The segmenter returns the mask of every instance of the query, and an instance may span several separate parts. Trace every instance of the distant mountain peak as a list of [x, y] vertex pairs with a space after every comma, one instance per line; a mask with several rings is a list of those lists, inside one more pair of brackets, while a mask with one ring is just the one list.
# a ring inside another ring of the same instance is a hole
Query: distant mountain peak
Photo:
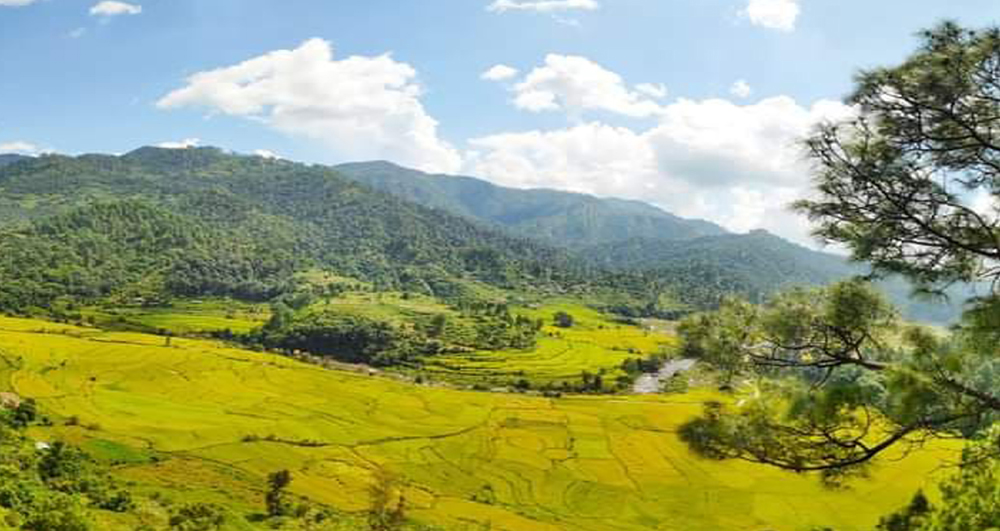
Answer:
[[440, 209], [485, 223], [498, 226], [516, 234], [564, 247], [578, 248], [621, 241], [638, 237], [680, 240], [728, 233], [722, 227], [706, 221], [681, 218], [650, 204], [634, 200], [603, 198], [585, 194], [551, 189], [519, 189], [504, 187], [474, 177], [431, 174], [400, 166], [387, 160], [344, 164], [334, 167], [338, 172], [363, 184], [433, 208]]

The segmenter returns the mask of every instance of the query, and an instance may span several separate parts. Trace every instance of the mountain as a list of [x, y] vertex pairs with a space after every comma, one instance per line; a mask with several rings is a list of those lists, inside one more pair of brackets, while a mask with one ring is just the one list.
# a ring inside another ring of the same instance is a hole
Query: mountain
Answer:
[[[853, 263], [841, 256], [815, 251], [788, 241], [761, 229], [745, 234], [730, 234], [679, 241], [648, 239], [635, 239], [588, 248], [579, 253], [589, 262], [599, 267], [640, 272], [651, 285], [662, 284], [672, 287], [675, 298], [699, 308], [715, 306], [724, 295], [739, 294], [758, 302], [783, 289], [795, 286], [818, 286], [869, 273], [870, 269], [862, 264]], [[952, 323], [961, 315], [964, 301], [976, 294], [974, 286], [960, 285], [947, 289], [948, 301], [912, 298], [912, 286], [898, 276], [879, 280], [879, 286], [909, 319], [937, 323]]]
[[746, 234], [729, 234], [697, 238], [688, 240], [634, 239], [587, 248], [580, 253], [589, 261], [602, 267], [646, 270], [683, 267], [719, 265], [745, 276], [754, 276], [769, 284], [778, 282], [815, 284], [825, 282], [832, 278], [855, 274], [861, 269], [850, 264], [842, 257], [812, 250], [788, 241], [764, 230], [756, 230]]
[[21, 161], [22, 160], [30, 159], [31, 158], [26, 156], [15, 154], [0, 154], [0, 166], [3, 166]]
[[76, 157], [48, 155], [0, 167], [0, 285], [5, 285], [0, 306], [10, 309], [97, 300], [110, 297], [156, 298], [174, 295], [227, 295], [263, 301], [289, 289], [297, 272], [319, 268], [383, 286], [448, 295], [461, 287], [463, 278], [505, 287], [542, 286], [574, 279], [570, 259], [561, 252], [527, 240], [513, 237], [451, 214], [410, 203], [350, 181], [329, 168], [231, 154], [215, 148], [172, 150], [146, 147], [121, 156], [87, 155]]
[[425, 173], [386, 162], [366, 162], [338, 165], [335, 170], [348, 177], [369, 186], [417, 203], [502, 227], [514, 234], [538, 239], [552, 245], [576, 248], [623, 241], [633, 238], [653, 238], [681, 240], [726, 233], [723, 228], [705, 221], [684, 219], [642, 202], [617, 199], [605, 199], [582, 194], [543, 189], [522, 190], [498, 186], [476, 178]]

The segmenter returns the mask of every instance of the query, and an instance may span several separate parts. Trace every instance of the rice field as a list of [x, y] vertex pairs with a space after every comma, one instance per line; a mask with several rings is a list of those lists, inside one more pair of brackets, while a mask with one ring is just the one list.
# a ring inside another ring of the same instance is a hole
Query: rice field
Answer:
[[[593, 309], [574, 302], [556, 302], [533, 308], [515, 308], [514, 313], [545, 322], [536, 348], [525, 351], [485, 351], [437, 356], [426, 360], [428, 372], [459, 381], [491, 380], [497, 383], [523, 378], [536, 385], [557, 384], [564, 382], [579, 382], [581, 373], [602, 374], [605, 380], [610, 382], [625, 374], [621, 369], [622, 363], [629, 359], [642, 358], [668, 351], [676, 346], [676, 338], [663, 332], [652, 331], [639, 326], [621, 323]], [[561, 329], [553, 324], [553, 316], [560, 311], [574, 316], [574, 326]]]
[[281, 469], [292, 470], [295, 493], [347, 511], [363, 511], [368, 504], [368, 488], [378, 471], [393, 473], [403, 487], [410, 516], [451, 529], [510, 531], [699, 531], [803, 531], [822, 524], [846, 531], [869, 529], [881, 515], [907, 502], [915, 490], [933, 481], [941, 459], [954, 457], [954, 448], [933, 447], [873, 471], [873, 476], [844, 490], [827, 490], [816, 478], [740, 462], [711, 462], [694, 457], [674, 434], [679, 425], [700, 411], [702, 402], [714, 396], [705, 390], [667, 397], [568, 397], [552, 399], [524, 395], [481, 393], [415, 385], [384, 378], [328, 370], [268, 354], [243, 351], [209, 341], [175, 338], [168, 347], [161, 337], [132, 333], [114, 333], [30, 320], [0, 318], [0, 389], [36, 398], [55, 425], [33, 428], [32, 435], [41, 440], [66, 439], [82, 445], [97, 456], [116, 462], [116, 473], [136, 483], [138, 490], [163, 493], [167, 498], [212, 500], [245, 512], [261, 505], [266, 473]]

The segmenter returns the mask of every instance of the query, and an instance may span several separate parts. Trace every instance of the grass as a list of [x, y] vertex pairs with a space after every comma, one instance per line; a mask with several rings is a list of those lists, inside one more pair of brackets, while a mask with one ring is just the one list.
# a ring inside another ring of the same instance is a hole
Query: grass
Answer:
[[[940, 461], [954, 453], [942, 447], [928, 449], [873, 472], [873, 476], [847, 490], [826, 490], [815, 477], [790, 474], [748, 463], [706, 461], [693, 456], [674, 434], [679, 425], [696, 414], [712, 395], [704, 391], [668, 397], [570, 397], [551, 399], [521, 395], [478, 393], [412, 385], [391, 380], [327, 370], [272, 355], [242, 351], [204, 340], [177, 339], [167, 348], [161, 338], [133, 333], [113, 333], [29, 320], [0, 318], [0, 386], [37, 399], [56, 424], [31, 430], [36, 439], [70, 439], [117, 463], [116, 473], [136, 483], [138, 491], [162, 492], [171, 499], [216, 501], [243, 512], [260, 509], [266, 473], [287, 468], [294, 473], [293, 491], [350, 512], [366, 508], [368, 487], [377, 469], [385, 469], [400, 478], [412, 517], [452, 529], [481, 529], [490, 524], [494, 531], [762, 530], [793, 531], [823, 525], [846, 531], [868, 529], [878, 517], [904, 504], [916, 490], [932, 481]], [[59, 422], [77, 416], [79, 426]]]
[[[628, 359], [647, 357], [672, 348], [677, 340], [668, 334], [618, 322], [595, 310], [573, 301], [557, 301], [543, 306], [514, 308], [514, 313], [545, 322], [537, 348], [527, 351], [480, 351], [464, 354], [436, 356], [427, 360], [429, 373], [455, 380], [491, 380], [495, 383], [524, 378], [536, 386], [566, 382], [579, 382], [581, 373], [603, 374], [605, 381], [612, 382], [624, 373], [620, 366]], [[553, 325], [553, 316], [560, 311], [568, 313], [574, 317], [574, 325], [570, 328], [560, 328]]]
[[153, 331], [168, 331], [177, 335], [194, 335], [227, 330], [237, 333], [245, 333], [264, 324], [270, 318], [268, 306], [261, 304], [257, 305], [222, 299], [196, 300], [180, 300], [170, 307], [105, 309], [99, 308], [90, 308], [83, 311], [83, 315], [92, 319], [103, 326], [119, 326], [123, 325]]

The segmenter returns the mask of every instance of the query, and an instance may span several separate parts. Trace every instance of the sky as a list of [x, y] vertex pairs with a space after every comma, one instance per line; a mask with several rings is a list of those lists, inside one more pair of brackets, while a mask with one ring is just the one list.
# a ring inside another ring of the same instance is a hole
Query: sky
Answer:
[[811, 246], [807, 222], [787, 209], [789, 203], [810, 193], [810, 168], [798, 141], [820, 122], [849, 118], [853, 110], [843, 103], [858, 70], [898, 63], [918, 46], [917, 32], [947, 18], [975, 28], [1000, 23], [998, 0], [128, 0], [0, 0], [0, 152], [123, 153], [144, 145], [174, 147], [212, 145], [239, 152], [323, 164], [382, 159], [431, 172], [471, 175], [510, 187], [551, 188], [646, 201], [681, 216], [711, 220], [739, 233], [760, 228]]

